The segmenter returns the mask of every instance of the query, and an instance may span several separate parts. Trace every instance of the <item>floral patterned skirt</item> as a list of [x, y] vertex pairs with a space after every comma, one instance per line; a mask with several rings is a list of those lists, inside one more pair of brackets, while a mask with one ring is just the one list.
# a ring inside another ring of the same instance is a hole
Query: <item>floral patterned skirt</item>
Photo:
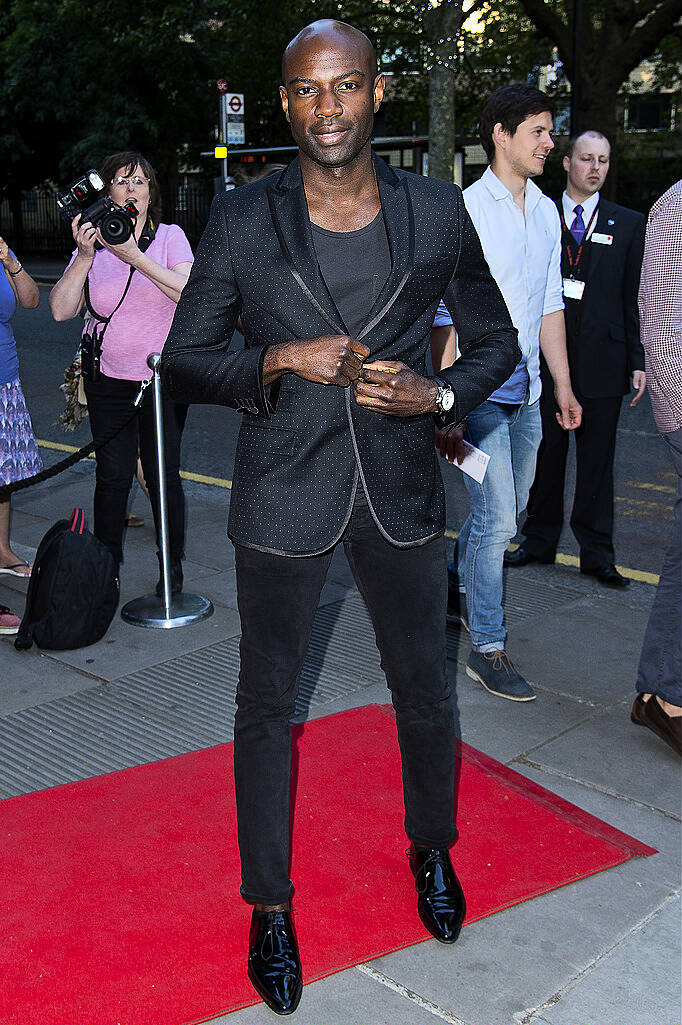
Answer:
[[16, 379], [0, 386], [0, 484], [7, 484], [33, 476], [42, 470], [42, 463], [20, 382]]

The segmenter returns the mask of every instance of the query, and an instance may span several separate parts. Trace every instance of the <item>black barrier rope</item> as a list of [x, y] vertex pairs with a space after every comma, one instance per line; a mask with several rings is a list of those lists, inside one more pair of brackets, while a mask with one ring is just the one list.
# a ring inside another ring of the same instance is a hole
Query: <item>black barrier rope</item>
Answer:
[[123, 421], [105, 438], [96, 443], [93, 439], [84, 446], [51, 466], [30, 477], [0, 486], [0, 502], [7, 501], [13, 493], [38, 484], [54, 477], [100, 449], [111, 441], [130, 423], [137, 412], [136, 405], [131, 414]]

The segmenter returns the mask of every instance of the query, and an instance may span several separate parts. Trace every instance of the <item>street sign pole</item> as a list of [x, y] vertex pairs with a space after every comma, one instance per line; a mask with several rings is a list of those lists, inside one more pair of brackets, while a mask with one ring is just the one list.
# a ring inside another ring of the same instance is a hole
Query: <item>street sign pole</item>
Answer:
[[222, 159], [222, 167], [223, 191], [226, 187], [228, 175], [228, 159], [227, 155], [228, 137], [227, 93], [221, 93], [220, 98], [220, 125], [221, 143], [225, 148], [225, 155]]

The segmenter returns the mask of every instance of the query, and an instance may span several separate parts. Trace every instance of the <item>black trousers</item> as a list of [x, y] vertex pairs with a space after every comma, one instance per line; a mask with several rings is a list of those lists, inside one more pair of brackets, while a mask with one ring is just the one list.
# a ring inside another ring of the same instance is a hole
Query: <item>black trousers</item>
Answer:
[[[137, 413], [119, 433], [96, 453], [96, 483], [94, 501], [94, 534], [109, 548], [118, 566], [123, 560], [123, 539], [128, 498], [136, 468], [138, 449], [150, 497], [156, 529], [157, 545], [160, 549], [160, 524], [156, 444], [152, 390], [150, 385], [145, 391]], [[171, 562], [181, 561], [184, 553], [185, 507], [180, 475], [180, 445], [188, 407], [171, 400], [162, 392], [169, 545]], [[95, 382], [84, 380], [93, 440], [96, 442], [110, 435], [113, 427], [133, 411], [133, 403], [141, 383], [102, 376]]]
[[[289, 841], [291, 726], [298, 686], [298, 676], [306, 654], [319, 596], [334, 551], [299, 559], [275, 555], [236, 545], [237, 596], [242, 628], [234, 749], [238, 838], [242, 867], [242, 896], [251, 903], [277, 904], [288, 900], [294, 890], [289, 875]], [[370, 613], [396, 715], [402, 765], [406, 832], [411, 841], [428, 846], [448, 847], [455, 837], [454, 804], [455, 743], [454, 712], [446, 674], [445, 621], [446, 591], [446, 561], [444, 537], [417, 548], [399, 549], [389, 544], [378, 531], [360, 489], [343, 542], [354, 577]]]
[[553, 561], [563, 526], [565, 472], [570, 434], [574, 434], [576, 447], [576, 486], [570, 525], [580, 547], [580, 567], [589, 570], [614, 563], [613, 532], [614, 506], [613, 469], [617, 427], [622, 401], [622, 397], [587, 398], [577, 395], [583, 409], [582, 425], [574, 432], [563, 431], [555, 419], [556, 406], [550, 382], [547, 386], [543, 377], [541, 408], [543, 436], [538, 453], [535, 479], [530, 492], [527, 517], [523, 529], [523, 547], [535, 557]]

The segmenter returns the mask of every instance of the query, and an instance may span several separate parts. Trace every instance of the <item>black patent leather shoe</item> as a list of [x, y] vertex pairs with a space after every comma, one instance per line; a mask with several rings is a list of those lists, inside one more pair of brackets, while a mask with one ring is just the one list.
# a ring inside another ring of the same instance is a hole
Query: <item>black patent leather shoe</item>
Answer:
[[593, 576], [604, 586], [615, 588], [624, 588], [629, 586], [629, 579], [621, 575], [613, 564], [608, 564], [595, 568], [587, 569], [581, 568], [580, 572], [585, 575]]
[[452, 865], [448, 849], [424, 849], [412, 846], [407, 852], [418, 895], [417, 907], [420, 919], [429, 932], [440, 942], [450, 944], [456, 941], [460, 933], [466, 910], [466, 904], [463, 892]]
[[530, 552], [522, 546], [513, 551], [505, 551], [503, 558], [503, 565], [506, 567], [521, 567], [532, 563], [547, 564], [553, 563], [554, 559], [538, 557]]
[[288, 1015], [296, 1010], [302, 996], [302, 976], [300, 958], [293, 920], [293, 912], [284, 910], [264, 912], [253, 911], [249, 939], [248, 976], [256, 991], [266, 1004], [277, 1014]]

